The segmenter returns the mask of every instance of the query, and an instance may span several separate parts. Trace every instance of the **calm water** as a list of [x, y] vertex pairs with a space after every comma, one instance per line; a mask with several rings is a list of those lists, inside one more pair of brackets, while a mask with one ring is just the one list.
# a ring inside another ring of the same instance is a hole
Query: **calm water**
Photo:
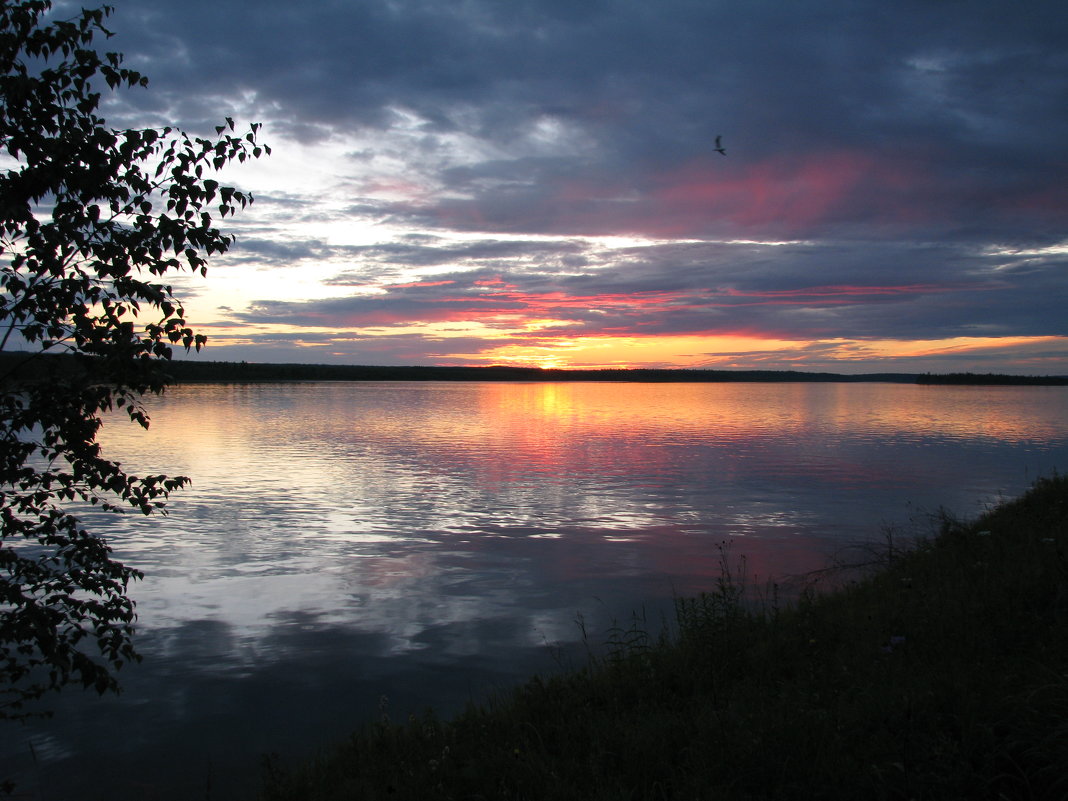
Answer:
[[[1025, 489], [1036, 476], [1068, 469], [1068, 388], [989, 388], [856, 384], [607, 384], [389, 383], [184, 386], [151, 403], [152, 430], [116, 423], [104, 428], [105, 451], [133, 473], [162, 472], [192, 476], [194, 486], [172, 497], [168, 518], [97, 516], [88, 521], [109, 538], [119, 558], [147, 573], [135, 589], [144, 662], [123, 671], [124, 694], [101, 699], [72, 690], [57, 698], [55, 720], [7, 729], [0, 775], [16, 775], [28, 797], [61, 799], [77, 786], [80, 798], [234, 798], [236, 780], [255, 785], [259, 754], [299, 754], [338, 738], [383, 709], [396, 719], [432, 704], [446, 713], [534, 671], [550, 672], [577, 650], [579, 615], [594, 634], [642, 609], [655, 620], [674, 593], [696, 593], [718, 574], [719, 545], [728, 541], [758, 582], [819, 568], [844, 545], [881, 539], [886, 528], [926, 533], [925, 515], [941, 507], [965, 516]], [[109, 765], [107, 782], [92, 780], [99, 765]]]

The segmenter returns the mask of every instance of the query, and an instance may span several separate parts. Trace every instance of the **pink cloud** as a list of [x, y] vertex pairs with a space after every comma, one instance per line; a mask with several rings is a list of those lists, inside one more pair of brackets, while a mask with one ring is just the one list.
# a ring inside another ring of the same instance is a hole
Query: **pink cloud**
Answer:
[[[349, 326], [408, 324], [419, 322], [509, 321], [516, 326], [532, 320], [556, 319], [562, 322], [584, 319], [583, 328], [590, 322], [585, 312], [593, 308], [607, 315], [600, 330], [606, 332], [617, 330], [624, 319], [630, 331], [659, 324], [668, 315], [684, 311], [699, 312], [714, 308], [779, 305], [821, 307], [848, 305], [873, 300], [954, 291], [962, 287], [936, 284], [915, 284], [870, 286], [856, 285], [832, 285], [779, 290], [746, 290], [733, 287], [587, 294], [569, 294], [563, 291], [528, 292], [499, 278], [477, 280], [465, 291], [453, 281], [427, 282], [393, 285], [388, 289], [404, 289], [412, 287], [456, 287], [441, 294], [399, 297], [395, 308], [387, 298], [381, 307], [333, 318], [334, 323]], [[322, 315], [325, 325], [329, 316]]]
[[710, 220], [726, 220], [745, 227], [772, 225], [783, 226], [791, 230], [803, 230], [815, 224], [849, 218], [860, 207], [885, 219], [900, 219], [907, 206], [901, 202], [901, 193], [908, 193], [918, 179], [908, 170], [855, 150], [813, 154], [793, 159], [778, 159], [762, 162], [740, 172], [727, 173], [713, 163], [699, 162], [661, 177], [660, 186], [651, 193], [653, 201], [669, 224], [698, 227]]
[[913, 222], [930, 213], [929, 178], [904, 156], [885, 157], [849, 150], [770, 159], [749, 165], [701, 158], [651, 178], [642, 192], [620, 186], [615, 182], [572, 181], [560, 185], [552, 201], [566, 211], [570, 227], [586, 230], [640, 233], [657, 236], [697, 235], [726, 223], [740, 228], [767, 228], [801, 233], [821, 224], [857, 220], [878, 224]]

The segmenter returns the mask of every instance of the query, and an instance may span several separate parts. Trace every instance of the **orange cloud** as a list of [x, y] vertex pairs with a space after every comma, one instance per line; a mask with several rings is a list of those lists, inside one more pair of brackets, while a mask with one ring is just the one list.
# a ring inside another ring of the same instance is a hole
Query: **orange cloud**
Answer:
[[1025, 360], [1029, 349], [1037, 347], [1068, 347], [1068, 337], [960, 337], [941, 340], [877, 340], [825, 339], [799, 340], [766, 332], [722, 333], [650, 336], [596, 336], [582, 337], [545, 335], [527, 342], [490, 346], [477, 353], [447, 354], [449, 358], [493, 364], [588, 369], [648, 367], [698, 368], [787, 369], [845, 369], [862, 362], [871, 364], [864, 369], [916, 371], [915, 362], [930, 357], [968, 357], [979, 352], [1000, 351], [1006, 363], [1010, 363], [1014, 352], [1018, 351]]

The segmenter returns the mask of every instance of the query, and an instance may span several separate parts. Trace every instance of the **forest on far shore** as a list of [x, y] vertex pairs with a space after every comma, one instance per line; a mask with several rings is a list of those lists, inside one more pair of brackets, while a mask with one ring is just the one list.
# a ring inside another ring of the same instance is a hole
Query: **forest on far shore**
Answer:
[[[549, 382], [586, 381], [639, 382], [872, 382], [938, 385], [1003, 385], [1068, 386], [1068, 376], [1026, 376], [999, 374], [955, 373], [940, 374], [890, 373], [842, 374], [837, 373], [771, 370], [658, 369], [650, 368], [618, 369], [545, 369], [534, 367], [492, 366], [387, 366], [207, 361], [180, 359], [165, 363], [164, 368], [172, 383], [231, 383], [297, 381], [526, 381]], [[0, 353], [0, 380], [39, 380], [55, 373], [86, 369], [69, 356], [22, 352]]]

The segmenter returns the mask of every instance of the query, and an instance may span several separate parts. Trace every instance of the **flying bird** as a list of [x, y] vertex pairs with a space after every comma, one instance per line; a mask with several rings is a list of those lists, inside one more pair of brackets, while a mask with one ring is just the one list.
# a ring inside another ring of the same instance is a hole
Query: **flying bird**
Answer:
[[714, 151], [726, 156], [726, 152], [722, 145], [722, 136], [717, 135], [715, 139], [715, 146]]

